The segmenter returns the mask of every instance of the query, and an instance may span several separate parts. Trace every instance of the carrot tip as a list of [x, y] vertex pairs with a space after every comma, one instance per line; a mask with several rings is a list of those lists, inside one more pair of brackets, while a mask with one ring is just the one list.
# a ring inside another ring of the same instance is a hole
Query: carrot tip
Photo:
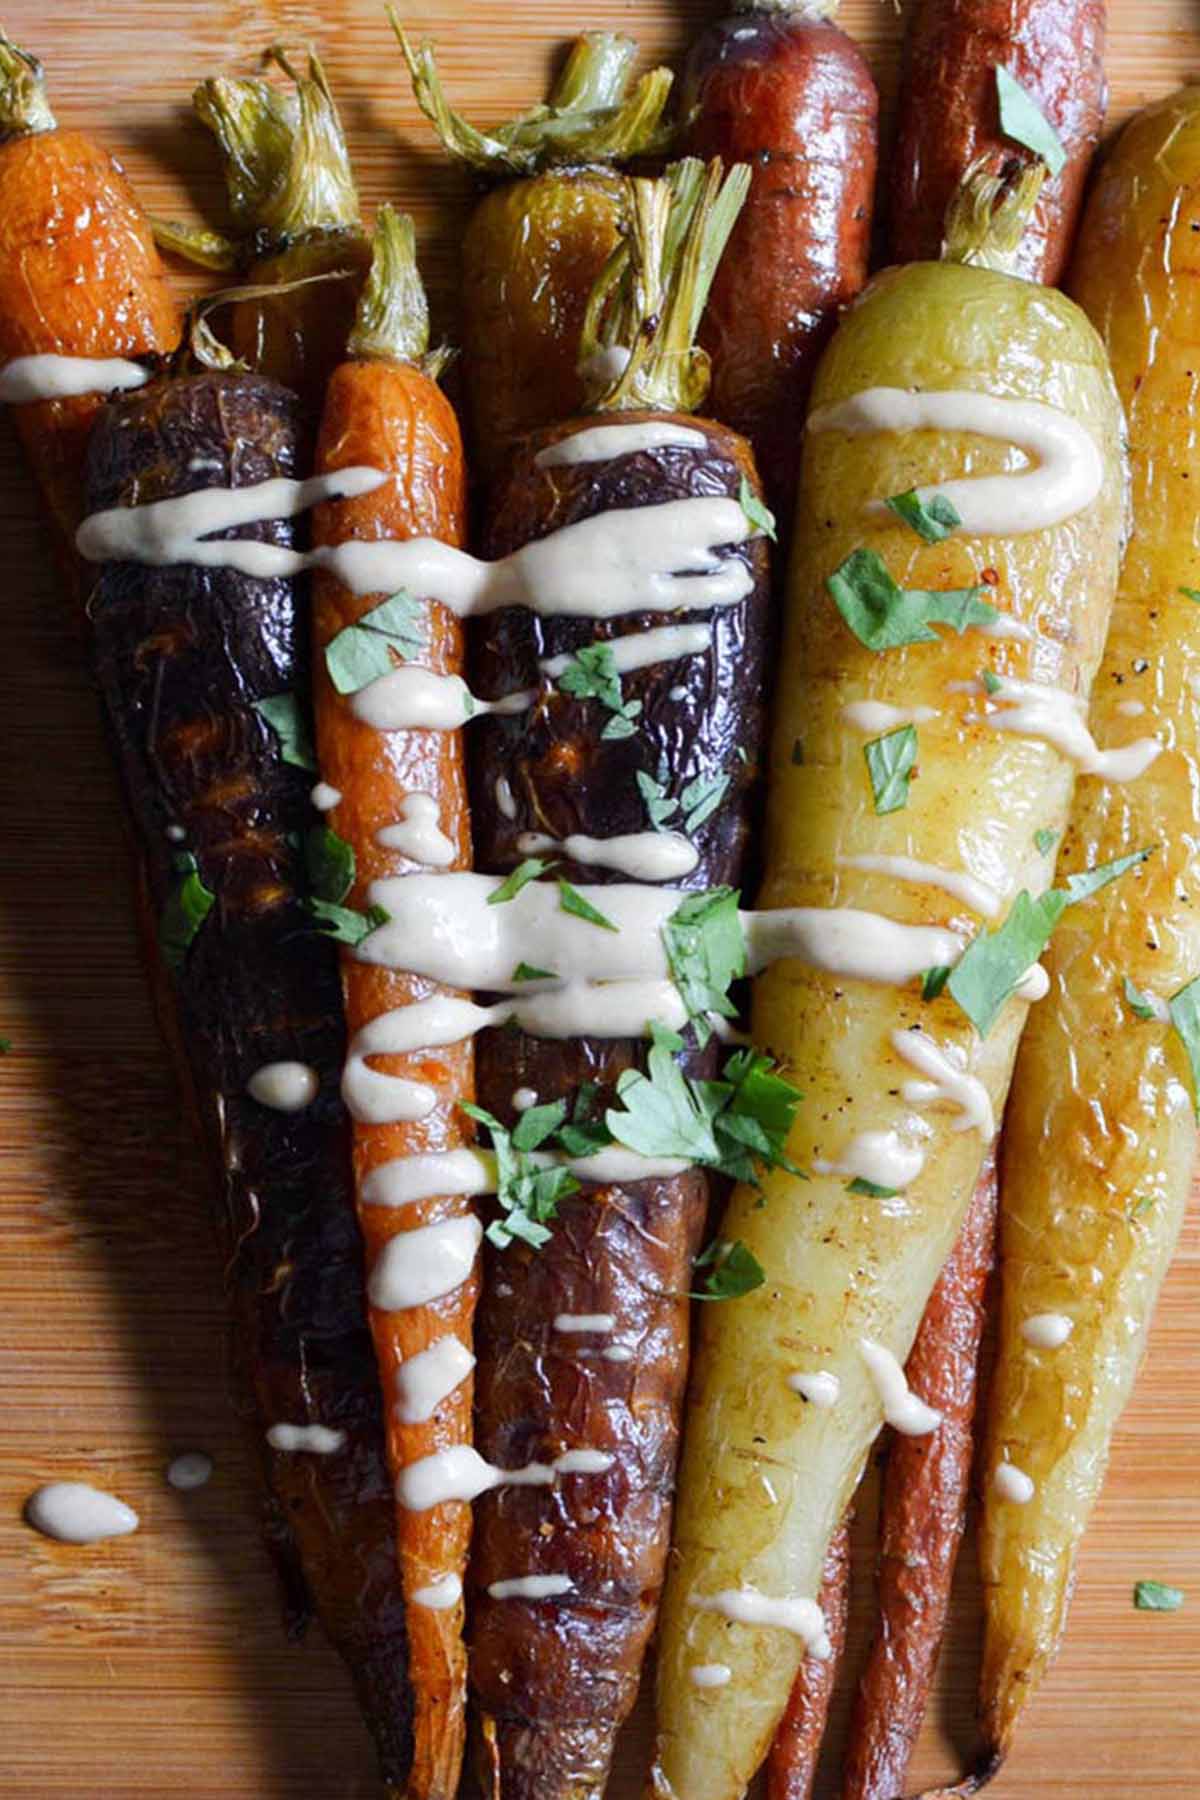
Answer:
[[1004, 1750], [994, 1746], [987, 1746], [980, 1754], [973, 1768], [955, 1784], [924, 1790], [911, 1800], [969, 1800], [987, 1786], [998, 1772], [1004, 1761]]

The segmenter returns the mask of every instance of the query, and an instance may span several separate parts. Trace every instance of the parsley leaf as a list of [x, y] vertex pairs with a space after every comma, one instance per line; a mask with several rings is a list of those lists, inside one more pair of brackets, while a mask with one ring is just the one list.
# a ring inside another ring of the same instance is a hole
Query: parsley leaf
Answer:
[[905, 808], [909, 797], [909, 787], [918, 749], [918, 735], [914, 726], [908, 724], [865, 743], [864, 752], [871, 781], [876, 815], [884, 815]]
[[406, 590], [401, 589], [336, 634], [325, 648], [325, 663], [335, 689], [341, 694], [354, 694], [376, 678], [389, 673], [395, 665], [394, 659], [409, 660], [426, 647], [427, 639], [420, 605]]
[[1151, 1611], [1177, 1611], [1184, 1605], [1185, 1595], [1182, 1589], [1152, 1580], [1143, 1580], [1135, 1583], [1133, 1591], [1133, 1604], [1136, 1609]]
[[1194, 602], [1200, 603], [1200, 590], [1182, 586], [1177, 589], [1178, 593], [1188, 598]]
[[1057, 176], [1065, 166], [1067, 154], [1059, 135], [1030, 96], [1003, 65], [997, 65], [995, 70], [1000, 129], [1004, 135], [1030, 151], [1044, 162], [1051, 177]]
[[546, 979], [557, 979], [553, 972], [536, 967], [521, 961], [516, 967], [513, 973], [512, 980], [516, 983], [530, 982]]
[[738, 503], [750, 524], [755, 528], [757, 534], [765, 536], [774, 542], [778, 542], [778, 536], [775, 517], [762, 500], [754, 494], [747, 478], [743, 476], [740, 483], [738, 498]]
[[1039, 853], [1043, 855], [1047, 854], [1057, 840], [1058, 833], [1046, 828], [1041, 828], [1035, 832], [1034, 837], [1035, 846]]
[[757, 1259], [741, 1240], [730, 1242], [716, 1239], [696, 1259], [694, 1269], [708, 1268], [709, 1272], [704, 1278], [702, 1291], [691, 1293], [690, 1298], [707, 1301], [724, 1301], [743, 1297], [765, 1283], [765, 1271]]
[[575, 888], [565, 880], [560, 878], [558, 882], [561, 909], [567, 913], [615, 933], [620, 928], [596, 908]]
[[684, 822], [685, 831], [690, 834], [708, 819], [720, 804], [729, 785], [730, 779], [728, 775], [697, 776], [683, 790], [679, 799], [685, 815]]
[[854, 551], [827, 579], [826, 587], [848, 627], [865, 647], [877, 652], [911, 644], [938, 641], [938, 634], [930, 628], [933, 623], [949, 624], [960, 634], [971, 626], [990, 625], [999, 615], [996, 608], [979, 597], [987, 590], [982, 586], [945, 591], [906, 590], [899, 587], [876, 552], [863, 548]]
[[980, 681], [985, 693], [990, 696], [994, 696], [1000, 692], [1003, 686], [1002, 680], [990, 669], [982, 669], [980, 677]]
[[254, 702], [254, 708], [279, 738], [281, 761], [316, 773], [317, 766], [307, 719], [297, 694], [286, 692]]
[[307, 832], [305, 839], [305, 858], [311, 892], [319, 900], [335, 903], [343, 901], [355, 881], [356, 859], [353, 847], [327, 825], [316, 825]]
[[535, 1150], [560, 1127], [566, 1117], [567, 1103], [565, 1099], [533, 1106], [522, 1113], [511, 1134], [514, 1147], [519, 1151], [528, 1152]]
[[490, 1222], [486, 1235], [501, 1250], [518, 1239], [539, 1250], [552, 1236], [547, 1223], [556, 1217], [560, 1201], [579, 1191], [580, 1183], [564, 1165], [545, 1165], [517, 1146], [514, 1133], [508, 1132], [490, 1112], [469, 1102], [460, 1102], [461, 1109], [488, 1131], [497, 1163], [497, 1201], [504, 1215]]
[[847, 1184], [847, 1192], [875, 1198], [888, 1198], [895, 1197], [903, 1191], [898, 1188], [877, 1184], [863, 1177], [856, 1177]]
[[642, 711], [641, 700], [626, 700], [623, 695], [620, 677], [611, 643], [598, 641], [577, 650], [557, 680], [559, 690], [579, 698], [596, 698], [612, 715], [601, 734], [603, 740], [629, 737], [635, 732], [635, 721]]
[[557, 1133], [557, 1141], [570, 1157], [583, 1157], [591, 1155], [611, 1144], [612, 1136], [604, 1122], [593, 1117], [599, 1086], [596, 1082], [582, 1082], [577, 1090], [570, 1122], [561, 1126]]
[[176, 973], [180, 970], [191, 945], [215, 903], [215, 895], [205, 885], [199, 873], [197, 859], [189, 852], [182, 852], [174, 858], [174, 866], [180, 878], [168, 894], [163, 906], [159, 923], [159, 939], [161, 952], [168, 967]]
[[1200, 1120], [1200, 977], [1197, 977], [1168, 999], [1171, 1022], [1184, 1047], [1192, 1074], [1194, 1103]]
[[1137, 988], [1130, 978], [1125, 976], [1123, 986], [1125, 1000], [1135, 1015], [1142, 1020], [1154, 1019], [1158, 1016], [1156, 1010], [1147, 995]]
[[923, 976], [922, 997], [923, 1001], [931, 1001], [940, 996], [952, 971], [950, 965], [941, 965], [930, 968]]
[[319, 926], [338, 942], [356, 948], [370, 932], [389, 922], [390, 916], [382, 906], [370, 906], [362, 912], [311, 896], [305, 904]]
[[951, 502], [940, 494], [935, 494], [923, 502], [915, 488], [886, 499], [885, 505], [925, 542], [931, 544], [941, 542], [962, 523], [961, 516]]
[[654, 778], [644, 771], [638, 771], [635, 778], [645, 805], [648, 819], [653, 829], [663, 830], [666, 822], [678, 809], [679, 803], [678, 799], [667, 795], [665, 783]]
[[725, 1018], [736, 1017], [736, 1009], [729, 997], [730, 985], [746, 973], [745, 943], [738, 908], [738, 893], [730, 887], [720, 887], [686, 897], [661, 929], [671, 975], [678, 989], [700, 1046], [707, 1044], [712, 1031], [706, 1015], [714, 1012]]
[[487, 905], [497, 905], [510, 902], [527, 884], [555, 865], [537, 857], [530, 857], [523, 860], [487, 898]]
[[1152, 846], [1096, 868], [1069, 876], [1063, 888], [1052, 889], [1034, 901], [1024, 889], [1017, 897], [1006, 919], [995, 931], [979, 933], [967, 947], [948, 979], [948, 989], [981, 1036], [986, 1038], [1002, 1008], [1027, 970], [1038, 960], [1066, 909], [1089, 897], [1152, 854]]

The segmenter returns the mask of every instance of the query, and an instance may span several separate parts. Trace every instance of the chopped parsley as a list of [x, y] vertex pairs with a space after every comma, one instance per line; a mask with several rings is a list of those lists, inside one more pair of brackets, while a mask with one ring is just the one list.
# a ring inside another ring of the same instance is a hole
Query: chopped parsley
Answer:
[[[460, 1102], [461, 1109], [489, 1132], [497, 1166], [497, 1200], [503, 1216], [494, 1219], [487, 1228], [486, 1236], [497, 1248], [506, 1249], [517, 1239], [539, 1250], [552, 1235], [548, 1224], [556, 1218], [560, 1202], [579, 1190], [580, 1184], [565, 1165], [548, 1165], [534, 1160], [530, 1150], [522, 1149], [515, 1141], [524, 1119], [511, 1134], [490, 1112], [469, 1102]], [[543, 1113], [546, 1108], [531, 1109]]]
[[1058, 176], [1067, 161], [1067, 153], [1058, 133], [1046, 118], [1032, 98], [1003, 65], [996, 65], [995, 72], [1000, 127], [1003, 135], [1030, 151], [1044, 162], [1051, 177]]
[[1186, 1052], [1192, 1076], [1194, 1105], [1200, 1120], [1200, 976], [1169, 998], [1168, 1005], [1171, 1022]]
[[724, 1018], [736, 1017], [736, 1009], [729, 997], [729, 986], [746, 973], [745, 943], [738, 908], [739, 893], [726, 886], [687, 896], [661, 929], [671, 975], [686, 1008], [698, 1044], [703, 1048], [712, 1033], [707, 1015], [715, 1013]]
[[553, 972], [539, 968], [521, 961], [517, 965], [513, 973], [512, 980], [516, 983], [522, 983], [550, 979], [558, 979]]
[[847, 1191], [854, 1194], [863, 1195], [874, 1198], [889, 1198], [898, 1196], [903, 1190], [894, 1187], [877, 1184], [864, 1177], [856, 1177], [847, 1184]]
[[1123, 984], [1124, 997], [1131, 1010], [1139, 1019], [1148, 1020], [1156, 1018], [1158, 1014], [1149, 997], [1136, 987], [1130, 978], [1125, 977]]
[[290, 691], [256, 701], [254, 707], [278, 738], [282, 762], [316, 773], [317, 767], [308, 722], [298, 696]]
[[638, 771], [635, 779], [644, 802], [648, 819], [653, 829], [660, 831], [664, 829], [667, 821], [678, 811], [679, 799], [667, 795], [665, 781], [657, 780], [644, 771]]
[[990, 696], [994, 696], [1000, 692], [1003, 686], [1002, 679], [991, 670], [986, 668], [981, 671], [980, 681], [985, 693]]
[[1069, 876], [1063, 888], [1052, 889], [1035, 900], [1022, 889], [1004, 921], [994, 932], [982, 932], [972, 940], [948, 978], [948, 989], [981, 1036], [987, 1036], [1004, 1005], [1026, 972], [1039, 959], [1064, 912], [1144, 861], [1153, 852], [1151, 847], [1090, 870]]
[[1180, 586], [1177, 590], [1178, 593], [1188, 598], [1194, 602], [1200, 603], [1200, 590], [1184, 586]]
[[827, 579], [827, 588], [847, 626], [866, 648], [877, 652], [912, 644], [938, 641], [938, 634], [930, 628], [935, 623], [950, 625], [960, 634], [971, 626], [989, 626], [999, 615], [996, 608], [980, 597], [987, 591], [983, 586], [939, 591], [900, 588], [876, 552], [862, 548], [853, 552]]
[[487, 898], [487, 905], [497, 905], [509, 902], [528, 884], [555, 865], [542, 859], [531, 857], [523, 860]]
[[315, 825], [305, 836], [305, 858], [311, 893], [317, 899], [335, 904], [344, 900], [353, 885], [356, 871], [356, 859], [353, 847], [327, 825]]
[[600, 1085], [591, 1081], [581, 1083], [576, 1092], [570, 1120], [559, 1127], [556, 1136], [558, 1144], [570, 1157], [587, 1157], [612, 1144], [612, 1137], [603, 1121], [594, 1116]]
[[425, 648], [427, 641], [420, 604], [405, 590], [401, 589], [336, 634], [325, 648], [326, 667], [336, 690], [342, 695], [355, 693], [376, 679], [389, 673], [398, 661], [410, 660]]
[[511, 1134], [514, 1147], [519, 1151], [530, 1152], [535, 1150], [563, 1124], [567, 1113], [567, 1102], [563, 1099], [531, 1107], [522, 1113]]
[[1039, 853], [1043, 855], [1047, 854], [1057, 840], [1059, 834], [1046, 828], [1040, 828], [1035, 832], [1034, 837], [1035, 846]]
[[698, 776], [682, 790], [679, 800], [684, 813], [684, 826], [687, 833], [692, 833], [710, 817], [720, 804], [729, 786], [730, 776], [722, 775]]
[[689, 1297], [704, 1301], [725, 1301], [743, 1297], [765, 1283], [765, 1271], [757, 1259], [741, 1240], [732, 1242], [716, 1239], [695, 1259], [695, 1270], [707, 1269], [701, 1291], [693, 1291]]
[[560, 690], [577, 698], [596, 698], [612, 715], [601, 734], [602, 739], [609, 740], [628, 737], [634, 734], [636, 720], [642, 711], [642, 701], [625, 699], [611, 643], [597, 642], [585, 646], [575, 652], [556, 682]]
[[306, 902], [308, 909], [321, 929], [333, 937], [336, 941], [355, 948], [368, 934], [389, 922], [390, 916], [382, 906], [372, 906], [360, 911], [311, 896]]
[[580, 918], [592, 924], [615, 933], [619, 931], [619, 927], [588, 901], [582, 893], [561, 877], [558, 882], [561, 910], [567, 913]]
[[876, 815], [884, 815], [906, 808], [909, 796], [909, 788], [918, 748], [918, 735], [914, 726], [907, 724], [865, 744], [864, 752], [872, 787]]
[[762, 500], [754, 494], [747, 478], [743, 476], [740, 483], [738, 498], [738, 503], [747, 519], [758, 535], [765, 536], [774, 542], [778, 542], [778, 536], [775, 517]]
[[931, 1001], [939, 997], [945, 987], [951, 972], [950, 965], [940, 965], [931, 968], [924, 973], [922, 988], [922, 1000]]
[[1184, 1605], [1185, 1595], [1182, 1589], [1152, 1580], [1142, 1580], [1135, 1583], [1133, 1590], [1133, 1603], [1136, 1610], [1167, 1612], [1179, 1610]]
[[176, 973], [181, 969], [191, 945], [215, 904], [215, 895], [205, 885], [200, 875], [196, 858], [191, 852], [181, 852], [172, 860], [178, 879], [166, 897], [159, 920], [159, 940], [161, 952], [168, 967]]
[[942, 541], [961, 524], [961, 516], [951, 502], [940, 494], [934, 494], [924, 502], [914, 488], [885, 500], [886, 506], [928, 544], [934, 544]]

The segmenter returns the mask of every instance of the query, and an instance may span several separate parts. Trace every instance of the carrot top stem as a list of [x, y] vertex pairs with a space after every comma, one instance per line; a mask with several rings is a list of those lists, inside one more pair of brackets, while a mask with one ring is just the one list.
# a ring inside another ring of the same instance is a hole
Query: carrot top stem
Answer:
[[57, 122], [48, 104], [43, 66], [38, 58], [15, 44], [0, 30], [0, 140], [54, 130]]
[[444, 348], [429, 352], [429, 316], [426, 295], [417, 264], [415, 230], [412, 217], [384, 203], [377, 213], [373, 238], [372, 260], [358, 303], [355, 322], [347, 344], [347, 355], [354, 359], [411, 363], [436, 380], [450, 353]]
[[[604, 367], [608, 383], [591, 398], [592, 411], [642, 410], [695, 411], [709, 390], [710, 358], [695, 344], [695, 335], [715, 270], [746, 196], [751, 176], [748, 165], [737, 165], [725, 175], [719, 158], [705, 166], [696, 159], [683, 159], [660, 180], [627, 179], [623, 239], [592, 288], [581, 340], [581, 367]], [[620, 373], [609, 373], [603, 353], [623, 349], [629, 354]]]
[[1014, 178], [1006, 168], [996, 172], [993, 160], [985, 154], [971, 165], [947, 208], [942, 260], [983, 267], [1006, 274], [1013, 271], [1016, 249], [1033, 213], [1047, 170], [1042, 162], [1022, 166]]
[[553, 165], [607, 162], [647, 153], [666, 142], [661, 120], [672, 82], [671, 72], [664, 68], [650, 70], [628, 91], [636, 45], [632, 39], [610, 32], [588, 32], [577, 38], [547, 102], [499, 126], [490, 135], [477, 130], [449, 105], [442, 87], [432, 46], [427, 41], [414, 49], [393, 6], [387, 13], [407, 62], [417, 101], [451, 156], [494, 178], [527, 176]]

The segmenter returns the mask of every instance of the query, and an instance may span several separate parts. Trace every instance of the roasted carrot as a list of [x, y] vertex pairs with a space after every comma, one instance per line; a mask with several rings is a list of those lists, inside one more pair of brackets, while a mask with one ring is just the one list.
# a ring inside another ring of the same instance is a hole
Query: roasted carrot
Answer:
[[[123, 174], [108, 153], [82, 133], [57, 127], [46, 97], [40, 63], [0, 35], [0, 364], [30, 357], [132, 359], [173, 350], [178, 340], [181, 316], [166, 283], [148, 224]], [[57, 529], [69, 543], [80, 520], [82, 468], [86, 445], [105, 391], [76, 391], [56, 397], [20, 401], [39, 371], [26, 364], [28, 375], [20, 389], [11, 365], [0, 379], [0, 392], [14, 401], [14, 423]], [[98, 383], [138, 382], [147, 372], [118, 368], [94, 371]], [[65, 371], [41, 369], [43, 381]]]
[[878, 96], [867, 64], [853, 41], [834, 23], [838, 0], [816, 7], [808, 0], [740, 0], [732, 14], [707, 28], [690, 49], [682, 81], [681, 112], [685, 120], [684, 147], [693, 155], [748, 162], [752, 169], [750, 194], [714, 283], [700, 334], [713, 364], [711, 411], [751, 441], [769, 501], [781, 519], [790, 519], [802, 442], [802, 421], [815, 366], [841, 307], [862, 287], [867, 275], [876, 167]]
[[830, 1644], [830, 1656], [823, 1661], [810, 1661], [801, 1666], [775, 1737], [765, 1771], [766, 1800], [809, 1800], [815, 1781], [824, 1730], [846, 1634], [850, 1589], [850, 1522], [846, 1520], [832, 1538], [825, 1558], [819, 1600]]
[[632, 39], [608, 32], [589, 32], [577, 39], [547, 104], [485, 133], [474, 130], [447, 104], [430, 45], [411, 47], [390, 10], [412, 76], [416, 98], [451, 155], [494, 184], [471, 214], [462, 241], [463, 347], [472, 462], [486, 479], [496, 474], [517, 437], [579, 411], [585, 400], [585, 380], [576, 363], [585, 308], [593, 283], [617, 244], [621, 185], [610, 164], [644, 154], [659, 142], [661, 119], [673, 78], [667, 69], [653, 69], [628, 88], [636, 47]]
[[[394, 477], [372, 493], [319, 506], [314, 521], [315, 544], [426, 537], [460, 545], [465, 521], [464, 464], [455, 416], [435, 380], [440, 358], [428, 356], [428, 319], [415, 260], [411, 220], [383, 208], [377, 221], [373, 262], [347, 351], [329, 385], [316, 456], [320, 471], [367, 465]], [[366, 639], [385, 597], [351, 591], [333, 572], [318, 572], [314, 592], [314, 697], [318, 759], [331, 807], [319, 832], [348, 848], [346, 905], [362, 908], [369, 882], [424, 867], [466, 869], [470, 851], [461, 732], [375, 729], [354, 713], [355, 677], [343, 671], [338, 648]], [[470, 1506], [459, 1501], [421, 1512], [397, 1508], [398, 1549], [404, 1587], [414, 1710], [409, 1800], [454, 1800], [463, 1756], [466, 1666], [461, 1596], [470, 1526]], [[452, 1150], [468, 1140], [471, 1128], [456, 1103], [474, 1098], [470, 1039], [440, 1049], [378, 1058], [379, 1071], [437, 1083], [438, 1106], [415, 1121], [361, 1095], [350, 1074], [343, 1087], [352, 1116], [355, 1178], [369, 1279], [390, 1257], [404, 1256], [408, 1232], [471, 1213], [470, 1199], [459, 1194], [388, 1205], [381, 1186], [401, 1158]], [[395, 1310], [375, 1301], [370, 1316], [384, 1392], [393, 1472], [448, 1446], [469, 1442], [471, 1425], [471, 1327], [478, 1282], [473, 1269], [446, 1294]], [[404, 1007], [450, 991], [418, 976], [363, 962], [346, 953], [341, 964], [351, 1071], [363, 1045]], [[462, 627], [454, 614], [434, 600], [408, 606], [404, 623], [424, 667], [448, 676], [463, 665]]]
[[[995, 172], [1039, 154], [1048, 164], [1048, 176], [1012, 266], [1013, 272], [1051, 286], [1059, 281], [1069, 255], [1090, 162], [1103, 124], [1107, 95], [1103, 66], [1106, 19], [1105, 0], [916, 0], [908, 11], [896, 139], [889, 167], [889, 251], [895, 263], [934, 259], [941, 253], [946, 210], [968, 171], [983, 157]], [[1044, 136], [1023, 109], [1023, 97], [1051, 128]]]
[[206, 266], [233, 269], [266, 293], [250, 292], [232, 302], [229, 335], [234, 353], [257, 369], [268, 372], [300, 395], [307, 419], [315, 431], [328, 377], [341, 359], [370, 254], [338, 112], [318, 57], [309, 50], [304, 73], [285, 48], [276, 44], [265, 55], [291, 81], [292, 91], [261, 77], [214, 77], [201, 82], [192, 96], [196, 113], [217, 139], [226, 179], [232, 228], [230, 236], [180, 223], [155, 224], [160, 244]]

